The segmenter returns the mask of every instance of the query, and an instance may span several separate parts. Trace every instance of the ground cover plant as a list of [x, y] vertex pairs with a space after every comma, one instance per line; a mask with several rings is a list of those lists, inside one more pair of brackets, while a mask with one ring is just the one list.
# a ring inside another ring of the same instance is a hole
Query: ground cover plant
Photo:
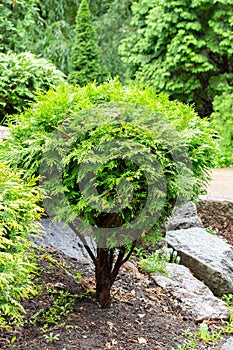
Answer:
[[35, 221], [40, 218], [41, 209], [37, 204], [39, 197], [39, 193], [35, 187], [35, 179], [25, 184], [11, 169], [7, 168], [4, 164], [0, 163], [0, 328], [6, 325], [5, 319], [6, 315], [11, 321], [14, 320], [20, 321], [24, 310], [21, 304], [22, 299], [25, 299], [34, 294], [36, 290], [32, 281], [36, 271], [36, 266], [30, 246], [31, 246], [27, 238], [32, 232], [37, 232], [39, 228]]
[[[38, 96], [37, 103], [23, 114], [16, 116], [11, 131], [11, 138], [2, 145], [1, 156], [11, 167], [25, 170], [25, 177], [39, 174], [43, 177], [42, 186], [49, 198], [43, 202], [47, 213], [59, 221], [63, 221], [70, 225], [82, 241], [95, 266], [96, 286], [96, 296], [102, 308], [110, 304], [110, 291], [121, 267], [130, 257], [135, 247], [145, 239], [156, 240], [156, 235], [176, 203], [197, 196], [201, 187], [205, 185], [208, 179], [208, 171], [213, 162], [215, 143], [208, 123], [200, 119], [190, 107], [178, 102], [170, 102], [165, 95], [157, 96], [153, 89], [134, 86], [123, 86], [115, 80], [100, 86], [90, 84], [83, 88], [74, 87], [66, 84], [55, 91], [50, 91], [45, 95]], [[94, 247], [90, 244], [89, 237], [95, 241]]]

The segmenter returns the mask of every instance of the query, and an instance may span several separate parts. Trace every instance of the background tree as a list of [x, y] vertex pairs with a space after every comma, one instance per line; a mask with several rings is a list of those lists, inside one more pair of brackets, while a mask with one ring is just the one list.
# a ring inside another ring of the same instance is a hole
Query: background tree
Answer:
[[9, 0], [2, 0], [0, 4], [1, 21], [0, 22], [0, 52], [5, 53], [9, 51], [19, 52], [24, 51], [27, 46], [28, 34], [32, 29], [35, 24], [38, 17], [38, 9], [36, 5], [34, 0], [19, 0], [15, 1]]
[[[215, 156], [215, 144], [208, 122], [200, 119], [190, 107], [178, 102], [172, 102], [164, 95], [158, 96], [152, 88], [140, 88], [132, 85], [124, 87], [116, 80], [99, 86], [89, 84], [83, 88], [65, 85], [56, 90], [37, 97], [37, 103], [23, 114], [14, 116], [11, 137], [1, 145], [0, 158], [16, 169], [23, 169], [25, 178], [41, 173], [43, 180], [43, 187], [49, 197], [43, 202], [47, 213], [57, 220], [66, 222], [79, 236], [94, 264], [96, 280], [96, 296], [102, 307], [108, 306], [110, 302], [110, 291], [122, 264], [128, 260], [135, 247], [145, 240], [156, 241], [158, 232], [177, 201], [194, 198], [198, 195], [200, 188], [204, 187], [209, 177], [208, 172]], [[95, 241], [94, 246], [90, 243], [90, 239]]]
[[178, 99], [185, 102], [194, 103], [197, 110], [203, 116], [209, 116], [212, 111], [212, 102], [215, 95], [219, 94], [220, 84], [233, 86], [233, 63], [232, 58], [233, 50], [232, 46], [233, 36], [233, 0], [190, 0], [169, 1], [163, 0], [139, 0], [133, 4], [132, 9], [133, 14], [131, 24], [131, 30], [127, 37], [122, 43], [120, 51], [129, 69], [129, 78], [136, 78], [154, 85], [157, 92], [167, 92], [172, 99]]
[[213, 103], [213, 108], [214, 110], [210, 118], [212, 126], [219, 134], [218, 140], [219, 146], [219, 152], [217, 153], [218, 159], [218, 165], [222, 167], [229, 166], [233, 164], [233, 89], [229, 89], [229, 90], [220, 95], [215, 97]]
[[[0, 52], [7, 52], [10, 50], [17, 52], [29, 51], [40, 57], [48, 59], [67, 75], [70, 71], [70, 59], [75, 36], [75, 20], [80, 3], [80, 0], [43, 0], [45, 1], [33, 0], [27, 1], [23, 0], [19, 0], [15, 2], [11, 0], [3, 0], [0, 6], [3, 20], [0, 24]], [[133, 0], [125, 0], [121, 1], [113, 0], [107, 0], [101, 1], [89, 1], [89, 5], [97, 34], [97, 41], [100, 48], [100, 55], [101, 65], [106, 66], [108, 75], [112, 77], [119, 75], [122, 81], [124, 80], [125, 72], [124, 65], [118, 53], [118, 48], [120, 41], [127, 33], [127, 27], [131, 14], [130, 8]]]
[[79, 9], [77, 13], [76, 22], [76, 32], [74, 44], [72, 48], [71, 65], [71, 71], [68, 77], [69, 81], [74, 84], [78, 84], [82, 86], [86, 85], [87, 83], [95, 80], [100, 83], [104, 80], [105, 76], [105, 72], [104, 67], [101, 66], [100, 61], [100, 53], [99, 48], [97, 42], [97, 36], [96, 31], [94, 27], [89, 7], [87, 0], [82, 0]]
[[108, 9], [98, 17], [96, 17], [95, 23], [98, 36], [99, 45], [101, 49], [101, 60], [106, 67], [108, 72], [111, 77], [119, 76], [121, 81], [125, 81], [126, 76], [126, 72], [125, 65], [120, 56], [118, 50], [121, 41], [127, 34], [128, 27], [131, 17], [131, 10], [132, 0], [121, 0], [123, 1], [114, 0], [109, 5]]

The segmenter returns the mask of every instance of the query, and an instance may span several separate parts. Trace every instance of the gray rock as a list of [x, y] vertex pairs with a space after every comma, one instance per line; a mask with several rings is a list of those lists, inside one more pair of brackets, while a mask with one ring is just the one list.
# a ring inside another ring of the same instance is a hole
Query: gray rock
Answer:
[[233, 293], [233, 247], [228, 244], [222, 239], [205, 231], [205, 229], [199, 228], [191, 228], [189, 229], [185, 229], [166, 232], [166, 240], [169, 246], [176, 250], [181, 259], [181, 264], [189, 268], [199, 280], [204, 281], [206, 285], [210, 288], [215, 295], [220, 296], [229, 293]]
[[175, 264], [168, 264], [166, 268], [167, 276], [159, 274], [153, 274], [152, 277], [155, 281], [159, 285], [167, 290], [180, 301], [180, 306], [185, 312], [188, 311], [197, 322], [201, 321], [205, 319], [229, 319], [230, 314], [229, 310], [226, 305], [223, 301], [215, 297], [208, 287], [198, 280], [193, 276], [189, 269], [184, 266]]
[[167, 231], [183, 229], [185, 229], [193, 227], [203, 227], [202, 223], [200, 219], [197, 214], [197, 210], [196, 205], [192, 202], [188, 202], [186, 203], [180, 207], [176, 207], [173, 211], [172, 215], [169, 220], [166, 227]]
[[233, 348], [233, 337], [230, 337], [223, 345], [221, 348], [221, 350], [232, 350]]
[[[90, 258], [85, 249], [81, 241], [74, 232], [69, 226], [65, 226], [61, 223], [53, 222], [48, 218], [41, 220], [42, 230], [42, 234], [39, 234], [38, 237], [30, 237], [36, 244], [42, 247], [51, 246], [56, 248], [60, 250], [65, 254], [78, 260], [90, 261]], [[90, 246], [94, 251], [94, 244], [87, 236], [86, 238]]]
[[9, 128], [4, 126], [1, 126], [0, 124], [0, 141], [2, 140], [6, 140], [9, 136], [10, 135]]

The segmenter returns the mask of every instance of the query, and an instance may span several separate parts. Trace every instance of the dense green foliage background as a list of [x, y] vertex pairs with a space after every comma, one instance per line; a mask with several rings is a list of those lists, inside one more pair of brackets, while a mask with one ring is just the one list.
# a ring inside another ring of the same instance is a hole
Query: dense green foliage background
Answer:
[[233, 1], [226, 0], [212, 1], [207, 0], [197, 1], [177, 0], [173, 1], [141, 0], [134, 3], [132, 7], [132, 15], [131, 27], [126, 39], [122, 43], [121, 51], [128, 65], [130, 77], [140, 79], [153, 85], [157, 92], [167, 92], [172, 99], [178, 99], [184, 102], [194, 103], [201, 116], [209, 116], [212, 111], [212, 102], [215, 95], [223, 93], [223, 89], [233, 85], [233, 65], [232, 58], [233, 50], [232, 46], [233, 36]]

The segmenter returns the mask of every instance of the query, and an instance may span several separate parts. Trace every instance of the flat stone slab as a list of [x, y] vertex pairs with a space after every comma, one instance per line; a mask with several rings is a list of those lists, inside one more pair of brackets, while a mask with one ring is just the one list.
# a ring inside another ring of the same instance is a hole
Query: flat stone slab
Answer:
[[199, 228], [189, 228], [191, 229], [186, 229], [167, 231], [166, 236], [166, 240], [169, 246], [176, 250], [181, 259], [181, 264], [189, 268], [197, 278], [205, 283], [215, 295], [219, 296], [230, 293], [233, 294], [233, 247], [225, 242], [224, 240], [212, 234], [208, 233], [205, 229]]
[[[64, 224], [56, 222], [52, 222], [51, 218], [41, 219], [41, 226], [42, 233], [37, 236], [39, 237], [29, 237], [33, 242], [42, 247], [50, 246], [56, 248], [60, 250], [65, 254], [78, 260], [90, 261], [91, 260], [88, 254], [82, 244], [80, 240], [74, 232], [69, 226], [64, 226]], [[92, 243], [86, 238], [91, 248]]]
[[3, 140], [7, 139], [9, 137], [10, 131], [9, 133], [9, 129], [8, 127], [2, 126], [0, 124], [0, 141]]
[[185, 266], [174, 264], [168, 264], [166, 268], [167, 276], [159, 274], [153, 274], [151, 275], [157, 284], [169, 291], [170, 293], [180, 301], [180, 305], [183, 310], [187, 311], [191, 314], [195, 321], [200, 322], [205, 319], [229, 319], [230, 314], [229, 310], [224, 302], [213, 295], [209, 288], [193, 276], [189, 269]]
[[221, 350], [232, 350], [233, 348], [233, 337], [230, 337], [223, 345], [221, 348]]

